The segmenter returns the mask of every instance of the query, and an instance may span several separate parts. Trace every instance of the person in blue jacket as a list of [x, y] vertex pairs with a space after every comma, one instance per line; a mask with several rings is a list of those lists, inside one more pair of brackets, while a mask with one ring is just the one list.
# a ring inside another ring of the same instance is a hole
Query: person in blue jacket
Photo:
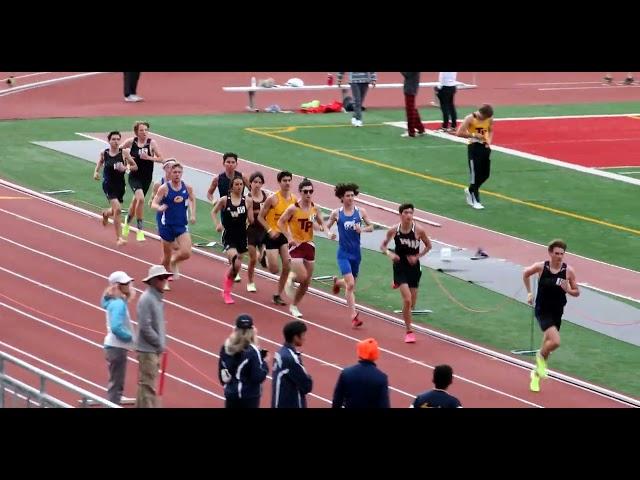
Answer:
[[374, 362], [379, 358], [379, 348], [376, 340], [371, 337], [358, 343], [357, 348], [359, 360], [358, 364], [345, 368], [341, 373], [335, 387], [332, 405], [333, 408], [389, 408], [390, 404], [387, 375], [380, 370]]
[[130, 286], [133, 279], [123, 271], [115, 271], [109, 277], [109, 286], [105, 290], [102, 296], [101, 305], [106, 311], [106, 323], [107, 333], [104, 339], [105, 356], [108, 364], [109, 378], [107, 389], [107, 400], [117, 404], [121, 402], [124, 388], [127, 362], [127, 352], [133, 350], [135, 345], [134, 336], [128, 308], [128, 304], [133, 298], [135, 290]]
[[268, 366], [266, 360], [267, 350], [259, 349], [257, 342], [257, 333], [251, 316], [247, 314], [240, 314], [236, 319], [234, 330], [221, 347], [218, 368], [219, 379], [224, 388], [225, 402], [225, 408], [259, 408], [262, 391], [262, 385], [268, 373]]
[[274, 355], [271, 408], [307, 408], [306, 395], [311, 392], [313, 385], [312, 377], [306, 371], [302, 363], [302, 354], [295, 349], [304, 345], [307, 327], [304, 322], [297, 320], [286, 324], [283, 330], [285, 342], [279, 351]]

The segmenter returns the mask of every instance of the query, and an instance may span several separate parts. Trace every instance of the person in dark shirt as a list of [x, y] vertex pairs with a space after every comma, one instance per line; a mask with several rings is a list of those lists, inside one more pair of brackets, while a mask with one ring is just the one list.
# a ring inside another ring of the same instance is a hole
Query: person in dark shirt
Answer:
[[379, 358], [379, 349], [376, 339], [368, 338], [358, 343], [357, 350], [359, 360], [358, 364], [345, 368], [341, 373], [335, 387], [333, 399], [332, 408], [390, 408], [388, 376], [380, 370], [374, 362]]
[[562, 317], [567, 300], [566, 294], [576, 297], [580, 294], [574, 269], [563, 261], [567, 246], [564, 241], [558, 239], [552, 241], [548, 247], [549, 260], [535, 263], [525, 269], [523, 273], [523, 281], [528, 293], [527, 303], [534, 305], [530, 282], [530, 277], [536, 274], [539, 275], [538, 289], [535, 301], [534, 313], [543, 333], [542, 347], [536, 356], [536, 366], [530, 373], [531, 380], [530, 390], [537, 393], [540, 389], [540, 379], [547, 378], [547, 361], [551, 352], [557, 349], [560, 345], [560, 331]]
[[302, 355], [296, 348], [304, 345], [307, 328], [306, 324], [298, 319], [286, 324], [283, 330], [285, 342], [281, 349], [274, 355], [271, 408], [307, 408], [306, 395], [311, 392], [313, 385], [312, 379], [303, 366]]
[[453, 378], [453, 369], [448, 365], [439, 365], [435, 367], [433, 374], [433, 381], [435, 389], [427, 391], [417, 396], [412, 405], [412, 408], [461, 408], [462, 406], [459, 400], [455, 397], [446, 392], [447, 388], [452, 384]]

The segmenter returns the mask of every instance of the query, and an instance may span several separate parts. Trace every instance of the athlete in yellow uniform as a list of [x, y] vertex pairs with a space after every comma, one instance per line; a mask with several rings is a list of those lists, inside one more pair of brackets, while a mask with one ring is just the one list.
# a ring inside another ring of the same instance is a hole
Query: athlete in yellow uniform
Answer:
[[[279, 230], [288, 236], [289, 252], [291, 259], [291, 272], [288, 277], [285, 290], [288, 296], [294, 300], [289, 309], [291, 313], [295, 318], [303, 317], [297, 306], [308, 289], [313, 274], [315, 255], [315, 246], [313, 242], [314, 234], [314, 223], [318, 224], [320, 232], [326, 230], [322, 212], [312, 203], [313, 187], [311, 181], [306, 178], [300, 183], [298, 188], [301, 194], [301, 200], [288, 207], [278, 221]], [[293, 281], [298, 281], [300, 285], [294, 294]], [[335, 238], [335, 233], [329, 236]]]
[[467, 116], [457, 131], [457, 136], [469, 139], [468, 150], [468, 162], [470, 174], [470, 182], [469, 187], [465, 189], [466, 202], [475, 209], [482, 209], [485, 207], [481, 204], [479, 191], [480, 187], [490, 177], [490, 157], [493, 132], [493, 117], [494, 113], [491, 105], [483, 104], [477, 111]]
[[288, 242], [287, 237], [282, 234], [278, 226], [278, 220], [288, 207], [296, 202], [296, 197], [290, 192], [292, 177], [292, 173], [286, 171], [282, 171], [277, 174], [277, 179], [279, 183], [280, 189], [268, 197], [263, 204], [257, 219], [264, 227], [267, 232], [265, 243], [268, 269], [271, 273], [278, 274], [278, 254], [282, 262], [282, 269], [278, 285], [278, 290], [277, 294], [273, 295], [273, 302], [278, 305], [287, 305], [281, 297], [290, 269], [290, 258], [287, 246]]

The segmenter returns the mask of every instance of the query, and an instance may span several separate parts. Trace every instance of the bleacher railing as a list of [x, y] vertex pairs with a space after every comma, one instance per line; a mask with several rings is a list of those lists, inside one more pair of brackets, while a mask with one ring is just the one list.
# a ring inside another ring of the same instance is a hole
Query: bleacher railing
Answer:
[[[52, 385], [56, 385], [72, 393], [78, 400], [78, 406], [85, 407], [122, 408], [122, 407], [40, 369], [0, 350], [0, 408], [15, 407], [20, 403], [24, 402], [23, 407], [58, 408], [75, 408], [73, 405], [51, 395], [46, 389]], [[8, 365], [14, 365], [23, 371], [35, 375], [37, 379], [38, 387], [30, 385], [8, 374], [7, 369]]]

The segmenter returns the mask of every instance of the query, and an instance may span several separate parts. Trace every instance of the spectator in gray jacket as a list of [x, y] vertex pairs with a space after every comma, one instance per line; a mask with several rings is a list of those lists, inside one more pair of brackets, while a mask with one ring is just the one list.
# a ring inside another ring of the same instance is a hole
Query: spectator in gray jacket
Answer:
[[[353, 126], [360, 127], [363, 125], [362, 118], [362, 107], [370, 84], [374, 89], [377, 81], [377, 72], [349, 72], [349, 82], [352, 92], [354, 105], [353, 108], [353, 117], [351, 122]], [[345, 72], [338, 72], [337, 80], [338, 86], [340, 86]]]
[[105, 356], [108, 364], [109, 376], [107, 391], [108, 400], [117, 404], [121, 402], [125, 381], [127, 362], [127, 352], [135, 348], [135, 340], [128, 309], [128, 304], [134, 297], [135, 290], [131, 287], [132, 278], [123, 271], [115, 271], [108, 277], [109, 285], [105, 290], [102, 296], [101, 306], [106, 310], [106, 321], [107, 333], [104, 340]]
[[166, 284], [172, 273], [167, 271], [163, 265], [154, 265], [149, 268], [148, 276], [142, 280], [149, 285], [141, 296], [137, 306], [138, 336], [136, 348], [138, 353], [139, 371], [138, 389], [136, 403], [137, 408], [156, 408], [156, 380], [160, 364], [160, 355], [164, 352], [166, 343], [163, 298], [163, 294]]

